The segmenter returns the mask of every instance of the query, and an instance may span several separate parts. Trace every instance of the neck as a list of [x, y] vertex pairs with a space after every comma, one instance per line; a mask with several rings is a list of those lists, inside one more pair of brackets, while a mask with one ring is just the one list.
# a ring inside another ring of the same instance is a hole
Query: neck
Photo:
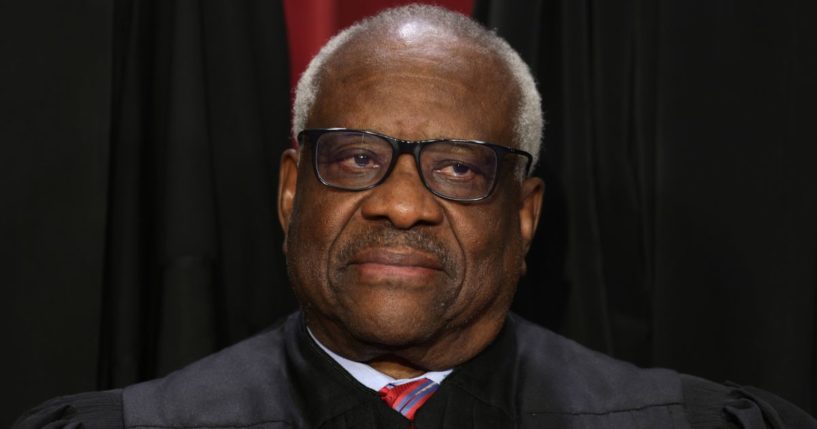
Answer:
[[368, 361], [367, 364], [376, 370], [393, 378], [400, 379], [414, 378], [427, 372], [426, 370], [419, 368], [400, 358], [393, 356], [387, 355]]

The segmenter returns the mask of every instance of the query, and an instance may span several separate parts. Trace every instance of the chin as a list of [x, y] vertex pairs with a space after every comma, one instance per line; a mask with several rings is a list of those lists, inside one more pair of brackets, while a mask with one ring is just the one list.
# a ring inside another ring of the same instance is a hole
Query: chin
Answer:
[[456, 299], [456, 289], [443, 283], [430, 282], [420, 286], [412, 283], [404, 284], [400, 282], [376, 283], [372, 284], [358, 281], [339, 283], [345, 286], [333, 290], [336, 305], [333, 310], [335, 314], [352, 336], [362, 342], [393, 348], [418, 345], [425, 343], [433, 339], [446, 325], [447, 313]]
[[440, 316], [412, 308], [388, 306], [383, 306], [378, 308], [359, 308], [359, 312], [353, 314], [343, 320], [348, 330], [358, 341], [385, 348], [401, 348], [415, 346], [430, 342], [444, 326], [444, 319]]

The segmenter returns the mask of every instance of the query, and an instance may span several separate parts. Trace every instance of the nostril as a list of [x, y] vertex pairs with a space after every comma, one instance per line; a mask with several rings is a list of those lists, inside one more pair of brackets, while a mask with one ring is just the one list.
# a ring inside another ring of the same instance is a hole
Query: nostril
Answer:
[[419, 224], [435, 224], [442, 221], [442, 210], [436, 196], [430, 193], [418, 179], [409, 181], [397, 176], [392, 176], [384, 184], [365, 192], [369, 193], [362, 202], [361, 212], [364, 217], [371, 220], [386, 219], [397, 228], [410, 228]]

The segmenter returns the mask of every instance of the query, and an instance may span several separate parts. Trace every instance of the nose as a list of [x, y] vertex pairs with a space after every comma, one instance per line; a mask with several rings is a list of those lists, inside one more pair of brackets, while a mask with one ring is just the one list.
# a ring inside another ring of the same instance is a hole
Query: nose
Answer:
[[419, 224], [432, 225], [441, 223], [443, 219], [443, 211], [436, 196], [426, 189], [421, 180], [412, 156], [408, 154], [402, 154], [398, 159], [389, 177], [380, 185], [372, 189], [365, 199], [361, 207], [363, 217], [371, 220], [386, 219], [398, 229], [408, 229]]

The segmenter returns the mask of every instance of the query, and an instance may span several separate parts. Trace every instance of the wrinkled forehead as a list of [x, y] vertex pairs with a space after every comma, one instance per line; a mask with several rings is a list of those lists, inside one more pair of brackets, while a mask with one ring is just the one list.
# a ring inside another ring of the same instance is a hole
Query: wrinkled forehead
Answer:
[[[320, 74], [317, 99], [309, 122], [315, 119], [327, 121], [329, 112], [335, 115], [344, 113], [337, 105], [358, 106], [368, 101], [384, 104], [381, 108], [394, 109], [394, 114], [411, 114], [404, 109], [420, 104], [430, 109], [457, 109], [465, 123], [471, 123], [469, 130], [450, 130], [457, 135], [433, 136], [501, 140], [497, 143], [510, 145], [512, 140], [511, 129], [518, 99], [518, 89], [507, 66], [497, 55], [473, 40], [455, 34], [434, 24], [421, 21], [409, 21], [392, 28], [379, 27], [355, 35], [328, 60]], [[431, 136], [400, 136], [404, 138], [418, 138]], [[501, 129], [483, 130], [487, 126]]]

